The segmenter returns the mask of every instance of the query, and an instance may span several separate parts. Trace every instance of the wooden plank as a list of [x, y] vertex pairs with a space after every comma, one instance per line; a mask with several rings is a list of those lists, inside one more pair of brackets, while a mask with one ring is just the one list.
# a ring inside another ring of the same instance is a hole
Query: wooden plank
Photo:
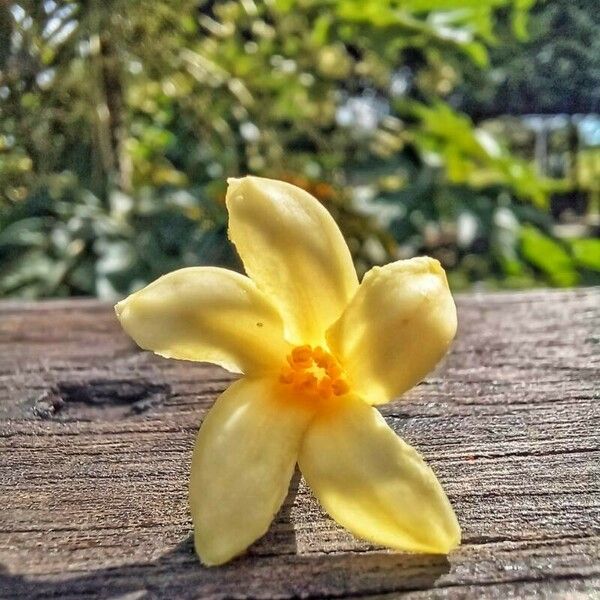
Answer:
[[222, 568], [201, 568], [192, 551], [186, 489], [193, 439], [204, 414], [232, 378], [219, 368], [158, 358], [135, 348], [121, 331], [108, 305], [88, 300], [0, 304], [0, 598], [328, 598], [351, 597], [380, 598], [590, 598], [600, 593], [600, 289], [459, 296], [459, 336], [446, 362], [419, 387], [381, 410], [395, 430], [423, 453], [439, 476], [456, 509], [464, 534], [464, 544], [447, 558], [397, 554], [356, 541], [324, 515], [299, 477], [269, 533], [244, 556]]

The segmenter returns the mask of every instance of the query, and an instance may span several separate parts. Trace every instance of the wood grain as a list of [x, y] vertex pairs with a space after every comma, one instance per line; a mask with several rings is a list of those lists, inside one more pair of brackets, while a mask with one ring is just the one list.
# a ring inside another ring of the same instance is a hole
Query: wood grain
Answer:
[[58, 301], [36, 304], [0, 302], [0, 598], [404, 598], [600, 598], [600, 289], [459, 296], [459, 335], [446, 362], [419, 387], [381, 410], [394, 429], [425, 456], [438, 475], [454, 505], [464, 533], [464, 544], [447, 558], [396, 554], [356, 541], [324, 515], [298, 475], [287, 500], [269, 533], [246, 554], [223, 568], [203, 569], [193, 554], [185, 493], [193, 441], [200, 421], [232, 377], [216, 367], [161, 359], [136, 349], [120, 330], [109, 305], [89, 300]]

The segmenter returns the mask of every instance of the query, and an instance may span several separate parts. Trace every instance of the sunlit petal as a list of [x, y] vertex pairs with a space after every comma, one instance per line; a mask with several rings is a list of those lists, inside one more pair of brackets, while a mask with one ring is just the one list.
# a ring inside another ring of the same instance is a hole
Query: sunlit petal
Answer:
[[316, 199], [302, 189], [284, 182], [254, 177], [247, 177], [240, 179], [230, 179], [227, 200], [229, 215], [229, 234], [241, 257], [248, 274], [278, 307], [285, 321], [287, 337], [293, 343], [322, 343], [325, 330], [338, 318], [358, 285], [350, 254], [342, 235], [330, 214]]
[[445, 273], [438, 261], [427, 257], [423, 257], [392, 263], [383, 267], [375, 267], [366, 274], [356, 294], [341, 317], [327, 333], [328, 344], [345, 369], [352, 389], [371, 403], [376, 404], [387, 402], [415, 385], [427, 375], [445, 354], [456, 332], [457, 323], [455, 306], [447, 284]]
[[197, 438], [192, 461], [189, 494], [189, 500], [195, 531], [195, 547], [202, 561], [208, 565], [222, 564], [240, 553], [265, 533], [286, 496], [297, 458], [301, 437], [312, 414], [306, 408], [289, 400], [276, 398], [274, 384], [266, 380], [253, 380], [241, 379], [222, 394], [203, 422]]
[[460, 529], [452, 508], [433, 472], [414, 449], [403, 441], [391, 430], [377, 410], [357, 399], [350, 399], [333, 410], [320, 414], [310, 425], [301, 445], [299, 464], [303, 475], [316, 496], [330, 516], [356, 536], [377, 544], [404, 551], [431, 553], [447, 553], [460, 543]]
[[143, 348], [169, 358], [213, 362], [235, 372], [257, 373], [277, 368], [289, 349], [283, 338], [283, 324], [277, 310], [249, 278], [234, 272], [212, 267], [184, 268], [168, 274], [117, 304], [116, 311], [124, 330]]

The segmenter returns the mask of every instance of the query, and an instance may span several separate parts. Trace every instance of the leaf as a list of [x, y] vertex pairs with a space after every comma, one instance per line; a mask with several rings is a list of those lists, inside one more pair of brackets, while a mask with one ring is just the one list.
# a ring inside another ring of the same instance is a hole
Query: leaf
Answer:
[[481, 188], [496, 184], [502, 184], [510, 187], [519, 197], [531, 200], [535, 205], [546, 208], [548, 199], [548, 191], [546, 182], [537, 176], [532, 165], [527, 162], [512, 155], [504, 148], [486, 131], [475, 127], [468, 117], [455, 111], [449, 104], [437, 100], [428, 105], [417, 102], [405, 102], [397, 107], [419, 118], [418, 126], [413, 129], [413, 141], [425, 157], [430, 152], [441, 160], [446, 167], [449, 179], [456, 183], [467, 183], [472, 186]]
[[576, 263], [582, 267], [593, 270], [600, 271], [600, 239], [594, 239], [591, 238], [587, 239], [572, 240], [571, 244], [571, 252]]
[[514, 0], [512, 14], [512, 30], [519, 40], [526, 40], [528, 36], [528, 30], [527, 32], [529, 11], [535, 3], [535, 0]]
[[549, 276], [552, 283], [559, 286], [570, 286], [576, 284], [579, 279], [573, 260], [562, 245], [544, 234], [534, 226], [528, 225], [521, 229], [521, 252], [528, 261]]

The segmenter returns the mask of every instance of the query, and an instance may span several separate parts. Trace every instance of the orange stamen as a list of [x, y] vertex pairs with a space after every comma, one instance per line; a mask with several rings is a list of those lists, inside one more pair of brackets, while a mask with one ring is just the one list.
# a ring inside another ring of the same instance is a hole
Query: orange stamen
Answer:
[[337, 379], [332, 383], [333, 393], [337, 396], [341, 396], [349, 391], [349, 387], [346, 381], [342, 379]]
[[330, 362], [326, 367], [326, 371], [328, 376], [335, 380], [339, 378], [342, 374], [342, 370], [340, 366], [336, 363]]
[[279, 378], [280, 383], [289, 384], [293, 383], [294, 379], [295, 379], [296, 371], [287, 365], [282, 368]]
[[291, 356], [293, 362], [298, 363], [304, 363], [308, 361], [311, 361], [312, 357], [312, 350], [310, 346], [306, 345], [302, 346], [295, 347], [292, 351]]
[[318, 345], [314, 350], [312, 355], [315, 363], [320, 367], [326, 366], [327, 358], [327, 353]]
[[320, 396], [324, 398], [332, 397], [331, 396], [333, 392], [332, 382], [329, 377], [323, 377], [318, 384], [318, 391]]
[[343, 395], [349, 391], [349, 386], [345, 379], [345, 374], [338, 361], [321, 346], [312, 347], [308, 345], [296, 346], [287, 357], [287, 363], [283, 366], [279, 376], [280, 383], [292, 386], [295, 391], [305, 396], [312, 396], [324, 399]]

